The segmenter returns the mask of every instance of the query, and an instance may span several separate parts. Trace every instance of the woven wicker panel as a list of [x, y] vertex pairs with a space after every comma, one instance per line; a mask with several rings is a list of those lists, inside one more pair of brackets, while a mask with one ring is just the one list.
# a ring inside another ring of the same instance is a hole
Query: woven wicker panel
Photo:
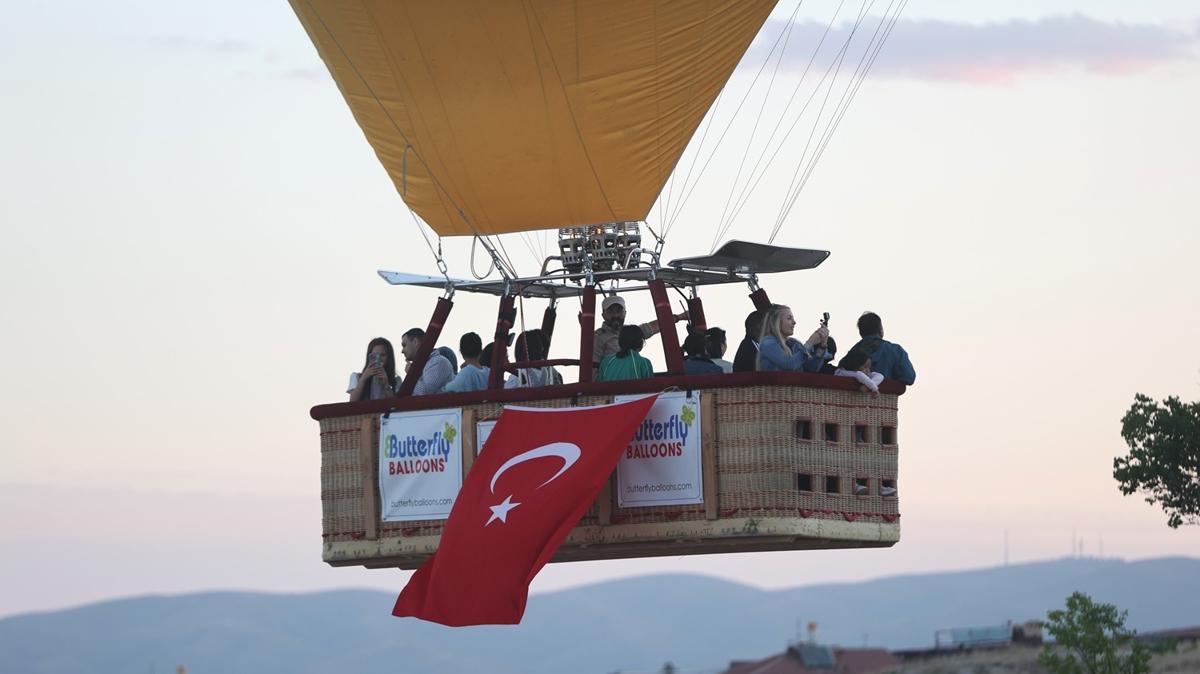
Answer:
[[362, 469], [360, 457], [361, 416], [325, 419], [321, 421], [321, 481], [323, 532], [327, 540], [332, 536], [349, 536], [355, 533], [361, 534], [366, 527], [362, 509]]
[[[898, 447], [881, 445], [880, 426], [897, 427], [897, 397], [889, 394], [873, 398], [858, 392], [782, 386], [760, 386], [702, 391], [715, 399], [718, 509], [720, 517], [778, 516], [893, 522], [898, 515], [898, 498], [879, 496], [882, 479], [896, 479]], [[364, 499], [360, 458], [360, 429], [364, 416], [353, 416], [321, 420], [323, 531], [326, 542], [357, 540], [365, 535]], [[705, 519], [704, 505], [618, 508], [612, 499], [613, 524], [660, 523]], [[381, 538], [440, 535], [444, 521], [380, 523]], [[560, 399], [531, 402], [524, 406], [541, 408], [610, 403], [609, 397], [585, 396], [574, 400]], [[474, 411], [478, 420], [496, 419], [501, 409], [496, 403], [465, 407]], [[594, 503], [580, 521], [581, 526], [599, 524], [599, 506]], [[831, 475], [840, 479], [841, 493], [826, 493], [825, 479]], [[812, 438], [797, 437], [797, 420], [809, 421]], [[854, 479], [866, 478], [868, 494], [854, 495]], [[826, 440], [825, 424], [838, 425], [838, 440]], [[800, 491], [797, 475], [811, 476], [811, 491]], [[855, 426], [865, 427], [865, 441], [855, 436]]]
[[[896, 448], [886, 450], [880, 445], [878, 428], [885, 424], [895, 425], [897, 396], [883, 395], [873, 398], [859, 392], [785, 387], [748, 387], [716, 390], [718, 418], [718, 467], [721, 516], [794, 512], [802, 516], [865, 519], [891, 517], [897, 514], [897, 498], [879, 496], [879, 479], [894, 479], [897, 461]], [[867, 478], [868, 494], [853, 495], [854, 479]], [[840, 493], [826, 493], [826, 477], [839, 478]], [[801, 420], [809, 422], [810, 438], [799, 438], [796, 422]], [[811, 491], [801, 491], [797, 477], [800, 473], [811, 477]], [[826, 424], [837, 426], [837, 440], [826, 439]], [[865, 427], [865, 442], [857, 437], [854, 426]]]

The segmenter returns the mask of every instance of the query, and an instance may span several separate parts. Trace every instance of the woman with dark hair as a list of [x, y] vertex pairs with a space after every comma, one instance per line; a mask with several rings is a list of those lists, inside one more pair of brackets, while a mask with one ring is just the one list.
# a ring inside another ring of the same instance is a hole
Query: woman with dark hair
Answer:
[[394, 351], [392, 344], [386, 338], [378, 337], [371, 340], [368, 345], [365, 363], [362, 371], [351, 374], [347, 390], [350, 396], [350, 401], [371, 400], [386, 398], [394, 396], [398, 383], [396, 375]]
[[614, 381], [640, 379], [653, 378], [653, 367], [648, 359], [642, 357], [639, 353], [644, 345], [644, 337], [640, 326], [626, 325], [618, 332], [618, 353], [608, 355], [601, 361], [597, 376], [596, 381]]
[[708, 354], [708, 342], [706, 334], [702, 332], [694, 332], [685, 339], [683, 349], [686, 357], [684, 361], [684, 374], [690, 375], [705, 374], [723, 374], [721, 367], [712, 361]]

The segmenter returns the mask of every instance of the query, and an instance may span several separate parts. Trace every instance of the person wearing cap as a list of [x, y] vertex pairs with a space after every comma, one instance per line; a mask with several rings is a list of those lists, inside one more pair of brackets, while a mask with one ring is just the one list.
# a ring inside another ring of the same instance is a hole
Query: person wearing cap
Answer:
[[[615, 294], [604, 299], [601, 306], [603, 323], [600, 328], [595, 331], [593, 345], [593, 367], [598, 366], [606, 356], [615, 354], [620, 350], [619, 341], [619, 334], [625, 322], [625, 299]], [[660, 331], [659, 321], [655, 320], [638, 325], [642, 332], [643, 337], [647, 339]], [[675, 321], [686, 319], [688, 315], [686, 311], [673, 316]]]

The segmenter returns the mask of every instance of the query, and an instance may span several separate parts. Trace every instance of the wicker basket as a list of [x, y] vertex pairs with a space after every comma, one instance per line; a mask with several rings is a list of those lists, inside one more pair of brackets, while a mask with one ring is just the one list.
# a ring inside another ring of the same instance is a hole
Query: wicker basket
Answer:
[[[729, 552], [891, 546], [899, 540], [898, 500], [895, 494], [897, 471], [897, 394], [885, 394], [873, 398], [856, 391], [780, 385], [757, 385], [700, 390], [704, 414], [704, 504], [692, 506], [617, 507], [611, 480], [551, 561], [567, 561]], [[324, 417], [320, 420], [324, 560], [332, 565], [415, 568], [436, 549], [444, 521], [379, 522], [376, 486], [378, 414]], [[464, 405], [464, 444], [474, 449], [473, 422], [498, 417], [500, 404]], [[608, 403], [608, 396], [577, 396], [521, 403], [525, 406], [562, 407]]]

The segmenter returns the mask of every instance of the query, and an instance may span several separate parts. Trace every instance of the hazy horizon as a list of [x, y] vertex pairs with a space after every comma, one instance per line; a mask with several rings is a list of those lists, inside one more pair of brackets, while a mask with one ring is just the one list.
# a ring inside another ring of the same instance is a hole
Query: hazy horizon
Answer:
[[[357, 585], [399, 591], [409, 573], [328, 568], [321, 560], [318, 429], [309, 407], [342, 399], [347, 374], [361, 365], [367, 340], [426, 324], [437, 291], [388, 287], [375, 269], [437, 273], [425, 245], [287, 2], [99, 5], [75, 1], [11, 3], [0, 26], [0, 72], [9, 104], [2, 107], [0, 288], [9, 320], [0, 336], [0, 409], [7, 434], [0, 448], [0, 526], [9, 552], [0, 558], [0, 615], [138, 592], [184, 592], [237, 585], [284, 592]], [[991, 564], [1019, 560], [1065, 554], [1082, 538], [1085, 554], [1138, 558], [1199, 554], [1200, 527], [1168, 528], [1161, 509], [1120, 493], [1111, 475], [1112, 457], [1125, 452], [1119, 421], [1137, 393], [1200, 399], [1200, 286], [1194, 278], [1200, 214], [1194, 194], [1200, 155], [1200, 8], [1184, 1], [929, 2], [910, 4], [789, 216], [776, 244], [832, 250], [818, 270], [761, 279], [773, 299], [792, 305], [803, 331], [829, 310], [833, 335], [848, 347], [863, 309], [880, 312], [888, 336], [907, 348], [918, 380], [899, 401], [901, 543], [890, 549], [704, 556], [551, 565], [533, 582], [535, 592], [654, 572], [696, 572], [776, 586]], [[733, 160], [717, 163], [685, 207], [666, 245], [667, 259], [708, 252], [737, 173]], [[728, 238], [767, 239], [792, 168], [780, 165], [742, 212]], [[725, 327], [735, 345], [749, 307], [742, 286], [704, 289], [708, 323]], [[495, 302], [459, 292], [444, 343], [469, 330], [486, 333]], [[508, 239], [513, 257], [529, 267], [550, 241], [536, 235]], [[469, 240], [445, 240], [451, 275], [469, 276]], [[555, 345], [574, 343], [576, 303], [561, 303]], [[829, 17], [836, 3], [805, 3], [801, 33]], [[651, 304], [643, 294], [630, 297], [629, 320], [649, 319]], [[744, 62], [729, 86], [746, 86], [757, 64]], [[782, 3], [767, 26], [778, 28], [795, 4]], [[543, 302], [526, 301], [527, 320], [539, 321]], [[782, 69], [781, 88], [799, 76], [791, 60]], [[652, 339], [646, 353], [662, 369], [661, 347]], [[662, 196], [678, 205], [681, 184]], [[729, 142], [750, 136], [741, 124]]]

